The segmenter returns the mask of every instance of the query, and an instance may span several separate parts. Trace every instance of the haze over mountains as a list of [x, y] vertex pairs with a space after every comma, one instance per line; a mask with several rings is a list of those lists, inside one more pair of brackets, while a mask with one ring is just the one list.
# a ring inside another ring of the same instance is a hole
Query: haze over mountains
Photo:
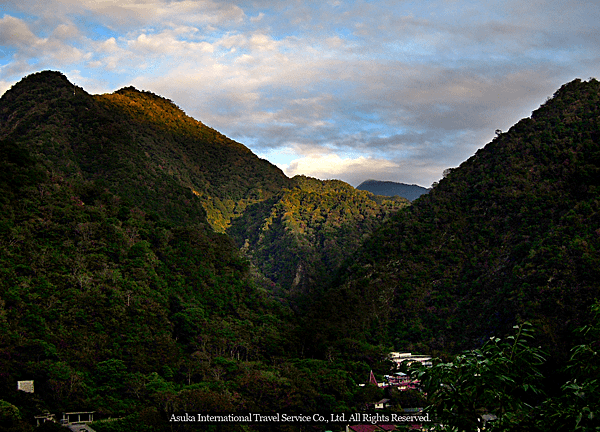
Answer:
[[[0, 245], [0, 395], [29, 419], [45, 408], [52, 412], [94, 410], [100, 416], [127, 417], [117, 429], [165, 430], [164, 416], [179, 410], [340, 411], [359, 409], [365, 397], [357, 385], [371, 369], [380, 374], [389, 372], [386, 356], [390, 350], [411, 350], [448, 356], [480, 345], [492, 335], [507, 335], [514, 324], [530, 320], [538, 330], [538, 343], [550, 354], [554, 365], [563, 365], [573, 343], [573, 330], [591, 321], [589, 306], [599, 298], [600, 246], [600, 82], [576, 80], [563, 86], [545, 104], [452, 171], [429, 192], [410, 204], [408, 199], [380, 196], [339, 181], [325, 181], [299, 176], [289, 179], [275, 166], [251, 153], [247, 148], [184, 114], [171, 100], [129, 87], [108, 95], [90, 95], [58, 72], [43, 72], [26, 77], [0, 98]], [[35, 379], [36, 394], [16, 392], [17, 380]], [[9, 415], [13, 430], [31, 430], [25, 422]]]

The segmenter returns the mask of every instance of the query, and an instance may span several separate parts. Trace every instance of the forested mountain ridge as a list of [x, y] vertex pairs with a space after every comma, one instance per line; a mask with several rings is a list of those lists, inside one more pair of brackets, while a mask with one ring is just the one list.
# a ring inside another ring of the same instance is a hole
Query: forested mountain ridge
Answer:
[[[81, 177], [109, 190], [145, 211], [153, 212], [179, 225], [208, 222], [216, 232], [224, 232], [235, 219], [245, 214], [244, 220], [229, 231], [242, 247], [247, 238], [254, 239], [257, 233], [243, 233], [247, 227], [272, 222], [251, 220], [261, 208], [265, 209], [277, 202], [286, 209], [286, 231], [261, 230], [260, 252], [252, 252], [258, 245], [249, 244], [258, 269], [287, 292], [292, 286], [300, 289], [332, 272], [341, 261], [341, 255], [356, 248], [363, 237], [393, 209], [392, 200], [383, 201], [365, 193], [360, 193], [341, 181], [325, 183], [315, 179], [289, 179], [275, 166], [257, 157], [247, 148], [188, 116], [171, 101], [149, 92], [127, 87], [110, 94], [92, 95], [75, 86], [61, 73], [47, 71], [27, 76], [5, 94], [0, 103], [0, 136], [21, 143], [58, 176]], [[313, 198], [301, 198], [312, 209], [303, 209], [300, 217], [297, 193], [302, 189]], [[309, 215], [320, 200], [336, 208], [321, 205], [321, 216]], [[315, 240], [314, 228], [324, 226], [329, 231], [318, 234], [320, 240]], [[281, 202], [283, 190], [292, 201], [288, 205]], [[246, 211], [254, 203], [258, 207]]]
[[587, 321], [589, 305], [600, 295], [600, 212], [599, 192], [600, 178], [600, 83], [593, 79], [588, 82], [577, 80], [563, 86], [529, 118], [524, 119], [496, 138], [459, 167], [450, 171], [429, 194], [423, 196], [404, 211], [399, 212], [372, 235], [352, 258], [343, 265], [339, 277], [307, 322], [323, 350], [342, 338], [360, 335], [366, 340], [388, 341], [398, 349], [451, 352], [474, 347], [491, 335], [506, 334], [514, 323], [530, 320], [539, 328], [545, 349], [566, 355], [573, 330]]
[[91, 95], [70, 83], [65, 76], [57, 72], [46, 71], [27, 76], [3, 95], [0, 107], [0, 137], [26, 143], [30, 152], [41, 157], [53, 169], [68, 176], [82, 175], [85, 179], [103, 182], [113, 192], [148, 210], [159, 212], [173, 221], [182, 224], [201, 221], [205, 212], [209, 223], [217, 232], [223, 232], [233, 218], [239, 216], [247, 205], [267, 198], [289, 184], [289, 180], [277, 167], [257, 157], [247, 148], [186, 115], [170, 101], [149, 92], [139, 91], [132, 87], [122, 89], [112, 94]]
[[[65, 179], [47, 170], [39, 160], [12, 140], [1, 140], [0, 161], [3, 168], [0, 177], [0, 367], [0, 393], [3, 399], [19, 406], [28, 421], [45, 409], [55, 412], [93, 410], [101, 417], [126, 415], [146, 410], [149, 417], [141, 420], [135, 430], [149, 430], [145, 422], [157, 422], [159, 409], [176, 409], [177, 405], [197, 398], [206, 410], [217, 400], [224, 404], [254, 403], [244, 395], [237, 402], [225, 396], [225, 364], [232, 359], [255, 362], [285, 350], [287, 344], [278, 338], [287, 325], [282, 319], [286, 313], [257, 291], [248, 272], [248, 265], [228, 237], [213, 232], [206, 224], [179, 226], [132, 206], [93, 182], [76, 177]], [[35, 393], [31, 395], [16, 391], [17, 380], [35, 380]], [[262, 371], [256, 367], [236, 376], [261, 380]]]
[[429, 189], [413, 184], [408, 184], [389, 181], [381, 181], [369, 179], [357, 186], [356, 189], [365, 190], [377, 195], [390, 196], [394, 196], [396, 195], [412, 201], [429, 192]]
[[392, 214], [410, 204], [407, 200], [398, 197], [392, 198], [376, 196], [369, 192], [356, 190], [347, 183], [337, 180], [323, 181], [303, 176], [296, 176], [291, 179], [293, 187], [284, 189], [274, 197], [249, 207], [243, 216], [235, 220], [228, 232], [262, 273], [286, 293], [307, 295], [309, 290], [312, 299], [325, 286], [349, 252], [355, 250], [370, 233]]

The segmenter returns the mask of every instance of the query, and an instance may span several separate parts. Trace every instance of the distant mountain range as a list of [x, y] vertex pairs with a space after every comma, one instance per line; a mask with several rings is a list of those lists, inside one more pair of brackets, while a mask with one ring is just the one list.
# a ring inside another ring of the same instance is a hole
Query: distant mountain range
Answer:
[[419, 186], [418, 185], [401, 183], [389, 181], [381, 181], [370, 179], [361, 183], [356, 189], [361, 190], [365, 190], [377, 195], [388, 196], [399, 196], [405, 198], [410, 201], [413, 201], [422, 195], [428, 193], [430, 189]]

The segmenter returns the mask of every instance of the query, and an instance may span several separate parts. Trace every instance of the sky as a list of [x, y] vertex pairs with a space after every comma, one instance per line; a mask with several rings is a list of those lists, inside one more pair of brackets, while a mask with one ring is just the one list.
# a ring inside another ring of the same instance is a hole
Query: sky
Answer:
[[302, 174], [323, 179], [341, 179], [355, 186], [368, 178], [429, 186], [440, 179], [445, 168], [456, 167], [493, 139], [496, 129], [505, 131], [522, 118], [527, 117], [566, 83], [575, 79], [600, 78], [600, 6], [597, 1], [563, 0], [497, 0], [479, 1], [455, 0], [407, 1], [399, 0], [220, 0], [0, 0], [0, 95], [26, 75], [43, 70], [60, 70], [75, 84], [93, 94], [110, 93], [128, 85], [172, 99], [187, 114], [250, 148], [255, 154], [279, 166], [288, 176]]

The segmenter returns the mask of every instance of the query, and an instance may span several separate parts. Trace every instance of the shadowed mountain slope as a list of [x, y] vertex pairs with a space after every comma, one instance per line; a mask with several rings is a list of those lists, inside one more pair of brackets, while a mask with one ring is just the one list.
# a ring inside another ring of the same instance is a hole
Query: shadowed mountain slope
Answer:
[[[172, 431], [168, 420], [173, 412], [188, 410], [195, 412], [275, 412], [281, 408], [299, 412], [344, 409], [355, 393], [354, 371], [366, 373], [368, 365], [352, 360], [344, 365], [298, 358], [293, 315], [256, 285], [247, 260], [227, 235], [215, 232], [206, 222], [205, 205], [210, 215], [210, 202], [201, 195], [210, 192], [224, 204], [214, 225], [246, 204], [263, 199], [289, 181], [278, 169], [252, 155], [248, 150], [187, 118], [167, 100], [127, 88], [111, 96], [94, 97], [71, 85], [62, 74], [47, 72], [27, 77], [0, 98], [0, 354], [0, 429], [12, 421], [15, 431], [34, 431], [31, 423], [39, 412], [95, 411], [95, 417], [129, 417], [107, 425], [111, 430]], [[17, 380], [35, 380], [35, 394], [17, 391]], [[231, 178], [228, 166], [236, 166], [245, 178]], [[228, 430], [247, 431], [246, 426], [228, 425]], [[7, 406], [23, 417], [5, 415]], [[226, 198], [238, 205], [227, 208]]]
[[388, 341], [398, 349], [454, 351], [478, 345], [489, 336], [508, 332], [514, 323], [530, 320], [540, 327], [545, 347], [551, 351], [564, 351], [572, 330], [586, 321], [589, 306], [600, 294], [600, 200], [600, 82], [576, 80], [565, 85], [529, 118], [523, 119], [448, 174], [429, 194], [423, 196], [407, 209], [399, 212], [370, 237], [357, 254], [345, 263], [337, 281], [314, 312], [309, 328], [321, 349], [342, 338], [360, 334], [366, 340]]
[[[411, 204], [357, 190], [341, 181], [321, 181], [301, 176], [289, 179], [274, 166], [254, 156], [248, 149], [190, 118], [166, 99], [128, 87], [110, 95], [93, 96], [74, 86], [60, 73], [44, 72], [26, 77], [0, 98], [0, 385], [1, 427], [12, 421], [11, 430], [32, 432], [34, 415], [40, 412], [94, 411], [98, 417], [127, 417], [104, 425], [105, 430], [173, 431], [173, 412], [357, 412], [382, 392], [356, 385], [373, 370], [377, 376], [389, 373], [390, 348], [449, 353], [478, 345], [491, 336], [510, 332], [512, 324], [532, 320], [555, 365], [576, 340], [571, 330], [589, 322], [588, 308], [599, 295], [600, 265], [600, 84], [596, 81], [567, 83], [547, 103], [448, 174], [431, 192]], [[256, 272], [269, 276], [263, 287], [304, 295], [295, 313], [257, 284]], [[281, 424], [255, 426], [227, 424], [227, 431], [280, 430]], [[35, 395], [17, 391], [16, 380], [35, 380]], [[229, 236], [214, 231], [227, 231], [254, 263], [254, 269]], [[583, 393], [574, 385], [573, 413]], [[551, 363], [547, 381], [558, 382]], [[195, 424], [181, 424], [178, 430], [194, 430]], [[396, 398], [394, 410], [405, 403]]]

